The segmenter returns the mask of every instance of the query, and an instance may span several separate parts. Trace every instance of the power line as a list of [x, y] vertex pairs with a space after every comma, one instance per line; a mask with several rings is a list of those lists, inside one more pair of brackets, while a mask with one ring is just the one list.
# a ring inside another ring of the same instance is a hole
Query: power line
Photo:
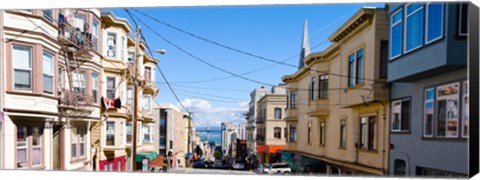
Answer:
[[[162, 77], [167, 84], [172, 93], [175, 97], [178, 102], [184, 110], [184, 111], [188, 112], [188, 110], [183, 104], [180, 100], [163, 73], [160, 67], [157, 62], [156, 66], [160, 73]], [[153, 59], [154, 57], [150, 48], [148, 45], [148, 44], [141, 31], [140, 32], [140, 36], [143, 40], [144, 41], [146, 46], [148, 50], [150, 55], [151, 55]], [[132, 15], [127, 8], [123, 9], [127, 12], [130, 17], [137, 27], [139, 27], [137, 23], [133, 17], [132, 16]]]
[[[184, 92], [197, 94], [202, 95], [214, 97], [226, 99], [233, 100], [243, 101], [247, 101], [249, 100], [241, 99], [240, 99], [228, 97], [215, 95], [202, 93], [191, 91], [179, 89], [176, 90], [178, 91], [182, 91]], [[165, 87], [164, 85], [160, 85], [160, 87]]]
[[[164, 22], [159, 20], [158, 19], [139, 11], [135, 9], [132, 9], [135, 11], [157, 22], [165, 25], [179, 31], [206, 42], [213, 44], [238, 53], [257, 58], [258, 59], [275, 63], [295, 68], [300, 68], [296, 65], [294, 65], [268, 58], [248, 52], [222, 44], [212, 40], [207, 39], [184, 30]], [[323, 71], [321, 71], [307, 67], [303, 67], [300, 69], [305, 69], [316, 72], [326, 74], [342, 77], [351, 78], [361, 79], [367, 81], [377, 82], [381, 83], [385, 83], [385, 82], [372, 79], [354, 77], [354, 76], [345, 75], [339, 74]], [[160, 36], [161, 38], [165, 40], [170, 44], [176, 47], [178, 47], [162, 36]], [[230, 72], [228, 72], [211, 65], [210, 63], [206, 62], [208, 64], [213, 67], [222, 71], [230, 74]], [[157, 32], [148, 27], [146, 28], [148, 28], [153, 32], [158, 35], [159, 35]], [[143, 24], [144, 24], [140, 19], [138, 20]], [[179, 50], [183, 51], [185, 51], [180, 48]], [[191, 55], [191, 54], [187, 52], [187, 54]], [[198, 59], [202, 61], [204, 60]], [[147, 26], [146, 23], [145, 26]]]
[[[202, 87], [194, 86], [178, 85], [172, 84], [172, 86], [183, 87], [188, 88], [201, 89], [205, 90], [220, 91], [237, 92], [250, 92], [250, 90], [245, 90], [233, 89], [229, 89], [213, 88]], [[161, 84], [165, 84], [167, 83], [157, 81], [157, 82], [154, 83]], [[170, 83], [172, 83], [171, 81]]]

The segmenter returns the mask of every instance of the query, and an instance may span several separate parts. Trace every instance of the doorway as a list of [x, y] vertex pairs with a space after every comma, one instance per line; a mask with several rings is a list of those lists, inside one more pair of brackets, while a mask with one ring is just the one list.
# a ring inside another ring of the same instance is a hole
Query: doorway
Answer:
[[61, 168], [61, 150], [60, 152], [61, 146], [61, 141], [60, 134], [62, 125], [53, 125], [53, 135], [52, 139], [53, 147], [53, 170], [60, 170]]

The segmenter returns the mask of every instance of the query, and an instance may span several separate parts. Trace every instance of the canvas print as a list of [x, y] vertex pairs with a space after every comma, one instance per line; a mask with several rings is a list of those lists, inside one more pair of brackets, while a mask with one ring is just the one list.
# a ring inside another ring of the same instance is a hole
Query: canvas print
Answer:
[[467, 75], [469, 31], [469, 11], [474, 4], [466, 2], [396, 2], [392, 3], [303, 4], [295, 5], [103, 8], [11, 9], [0, 10], [0, 142], [0, 169], [15, 170], [158, 173], [249, 175], [330, 176], [354, 176], [464, 178], [469, 177], [469, 134], [478, 130], [470, 130], [469, 111], [469, 79]]

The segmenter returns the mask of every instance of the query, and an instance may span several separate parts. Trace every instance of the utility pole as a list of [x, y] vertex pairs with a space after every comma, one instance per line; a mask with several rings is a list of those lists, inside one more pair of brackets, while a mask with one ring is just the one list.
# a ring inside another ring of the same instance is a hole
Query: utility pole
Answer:
[[137, 136], [137, 125], [138, 97], [138, 90], [139, 92], [137, 77], [138, 68], [139, 50], [140, 29], [137, 25], [136, 31], [135, 44], [135, 49], [134, 70], [134, 76], [133, 80], [134, 92], [134, 98], [133, 119], [133, 134], [132, 151], [131, 155], [132, 163], [132, 172], [134, 172], [136, 168], [136, 158]]

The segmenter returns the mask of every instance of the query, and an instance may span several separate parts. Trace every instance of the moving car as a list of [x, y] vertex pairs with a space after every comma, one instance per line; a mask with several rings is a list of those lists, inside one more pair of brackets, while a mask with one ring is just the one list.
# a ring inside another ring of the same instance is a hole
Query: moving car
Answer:
[[269, 166], [271, 167], [267, 167], [263, 169], [263, 173], [270, 174], [290, 174], [291, 172], [291, 168], [287, 165], [289, 164], [283, 163], [275, 163], [271, 165]]

